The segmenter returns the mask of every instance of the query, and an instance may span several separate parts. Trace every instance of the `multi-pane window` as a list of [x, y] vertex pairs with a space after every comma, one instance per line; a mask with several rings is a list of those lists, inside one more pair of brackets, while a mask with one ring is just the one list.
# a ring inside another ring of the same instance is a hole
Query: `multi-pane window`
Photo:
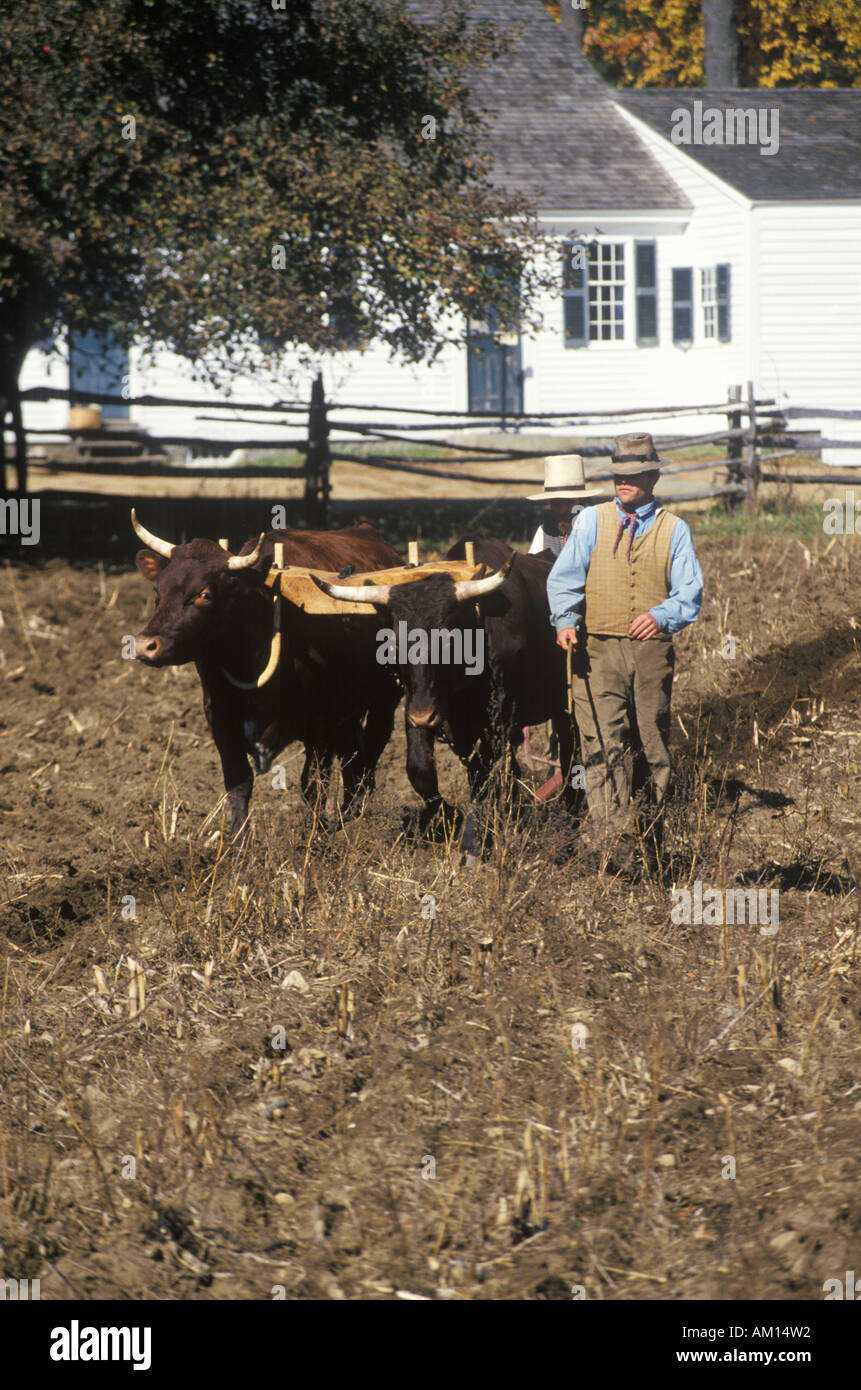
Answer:
[[589, 324], [589, 341], [604, 341], [621, 340], [624, 335], [624, 243], [592, 243], [589, 248], [588, 258]]
[[701, 269], [701, 291], [703, 314], [703, 335], [706, 340], [714, 340], [717, 336], [717, 296], [716, 273], [715, 268]]
[[[593, 342], [625, 341], [626, 256], [624, 242], [592, 243], [572, 243], [564, 249], [562, 287], [565, 347], [585, 346]], [[672, 306], [672, 342], [685, 349], [700, 339], [698, 301], [702, 306], [702, 340], [726, 343], [731, 339], [731, 267], [727, 262], [704, 268], [673, 267], [670, 273]], [[659, 341], [659, 293], [657, 241], [633, 239], [631, 254], [629, 304], [634, 322], [628, 331], [639, 346], [656, 346]]]
[[703, 312], [704, 339], [730, 342], [730, 264], [723, 263], [711, 268], [706, 268], [701, 271], [701, 289]]
[[624, 292], [625, 270], [624, 243], [592, 244], [587, 247], [575, 244], [566, 248], [563, 260], [563, 286], [562, 286], [565, 346], [582, 346], [589, 342], [622, 340], [624, 336]]

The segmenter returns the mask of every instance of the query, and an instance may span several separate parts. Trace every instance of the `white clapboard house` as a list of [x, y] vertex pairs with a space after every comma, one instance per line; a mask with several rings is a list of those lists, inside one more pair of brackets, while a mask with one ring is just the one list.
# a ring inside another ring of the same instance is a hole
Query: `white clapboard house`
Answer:
[[[729, 385], [753, 382], [757, 393], [787, 406], [847, 409], [861, 404], [861, 90], [615, 91], [598, 78], [539, 0], [470, 0], [478, 23], [488, 17], [518, 33], [514, 52], [476, 79], [476, 95], [489, 116], [496, 182], [537, 195], [541, 221], [558, 236], [558, 291], [543, 302], [544, 327], [536, 337], [497, 343], [486, 320], [474, 320], [462, 346], [447, 349], [432, 366], [400, 366], [381, 348], [340, 354], [321, 362], [328, 398], [384, 408], [421, 406], [442, 411], [572, 412], [724, 402]], [[125, 378], [130, 395], [202, 396], [181, 361], [165, 356], [146, 373], [135, 358], [102, 357], [101, 345], [87, 337], [57, 362], [35, 351], [27, 360], [22, 385], [74, 384], [83, 390], [113, 389]], [[215, 426], [193, 410], [132, 408], [132, 418], [157, 435], [212, 437]], [[61, 402], [26, 407], [29, 427], [61, 428], [68, 408]], [[234, 387], [234, 399], [278, 396], [251, 380]], [[439, 0], [410, 0], [420, 18], [433, 24]], [[224, 421], [217, 429], [227, 440], [249, 435], [245, 423]], [[672, 423], [672, 432], [702, 432], [708, 420], [694, 418]], [[297, 394], [307, 399], [308, 377], [299, 375]], [[828, 420], [823, 432], [837, 437], [842, 426]], [[829, 462], [861, 461], [846, 450]]]

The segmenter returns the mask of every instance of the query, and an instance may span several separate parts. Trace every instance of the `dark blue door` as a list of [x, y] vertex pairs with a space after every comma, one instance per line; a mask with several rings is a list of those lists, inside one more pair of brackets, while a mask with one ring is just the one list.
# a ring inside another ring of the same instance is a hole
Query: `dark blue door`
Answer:
[[[91, 332], [83, 333], [70, 333], [69, 354], [70, 389], [80, 394], [80, 404], [87, 405], [93, 394], [100, 393], [119, 395], [128, 387], [129, 362], [127, 353], [123, 347], [109, 337]], [[103, 418], [129, 418], [129, 405], [103, 405], [101, 409]]]
[[468, 391], [470, 412], [504, 415], [523, 413], [521, 347], [519, 334], [513, 343], [507, 335], [498, 335], [496, 331], [495, 315], [489, 311], [483, 320], [471, 321], [468, 339]]

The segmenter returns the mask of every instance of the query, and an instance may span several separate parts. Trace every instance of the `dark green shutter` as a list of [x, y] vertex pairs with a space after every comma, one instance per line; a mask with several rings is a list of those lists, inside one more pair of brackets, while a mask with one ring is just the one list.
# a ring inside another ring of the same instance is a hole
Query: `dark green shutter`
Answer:
[[582, 346], [588, 343], [588, 277], [587, 270], [578, 268], [572, 264], [572, 253], [579, 248], [572, 246], [565, 249], [563, 261], [563, 288], [564, 342], [566, 347]]
[[637, 345], [649, 346], [658, 344], [657, 273], [656, 264], [656, 243], [652, 241], [644, 241], [636, 240], [635, 247], [636, 336]]
[[693, 342], [693, 268], [674, 268], [672, 272], [672, 290], [673, 342], [677, 344]]
[[717, 329], [718, 340], [722, 342], [729, 342], [731, 338], [730, 297], [730, 264], [717, 264], [716, 271]]

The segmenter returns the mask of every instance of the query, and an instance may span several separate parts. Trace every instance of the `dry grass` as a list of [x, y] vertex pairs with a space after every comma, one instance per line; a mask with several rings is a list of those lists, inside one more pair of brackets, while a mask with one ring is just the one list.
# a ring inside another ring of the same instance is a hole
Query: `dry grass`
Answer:
[[[455, 846], [417, 842], [410, 830], [401, 733], [386, 752], [377, 794], [364, 818], [324, 835], [297, 802], [295, 750], [286, 752], [289, 793], [258, 779], [253, 843], [238, 861], [224, 850], [214, 753], [205, 739], [194, 672], [145, 673], [119, 658], [120, 635], [137, 627], [147, 596], [134, 576], [18, 568], [20, 614], [2, 589], [0, 762], [7, 865], [0, 993], [0, 1275], [42, 1278], [42, 1298], [267, 1298], [281, 1285], [288, 1297], [569, 1298], [577, 1285], [591, 1298], [822, 1298], [822, 1281], [856, 1266], [861, 1213], [857, 1185], [859, 983], [859, 558], [856, 546], [777, 519], [745, 530], [702, 527], [708, 594], [701, 621], [680, 639], [674, 735], [678, 774], [665, 878], [599, 875], [569, 847], [559, 812], [498, 807], [487, 816], [492, 841], [478, 870], [461, 870]], [[772, 939], [753, 926], [674, 925], [672, 885], [732, 886], [757, 878], [780, 891], [780, 932]], [[444, 754], [443, 786], [462, 801], [464, 777]], [[735, 661], [719, 655], [724, 635], [737, 637]], [[69, 641], [38, 640], [38, 632], [66, 632]]]

